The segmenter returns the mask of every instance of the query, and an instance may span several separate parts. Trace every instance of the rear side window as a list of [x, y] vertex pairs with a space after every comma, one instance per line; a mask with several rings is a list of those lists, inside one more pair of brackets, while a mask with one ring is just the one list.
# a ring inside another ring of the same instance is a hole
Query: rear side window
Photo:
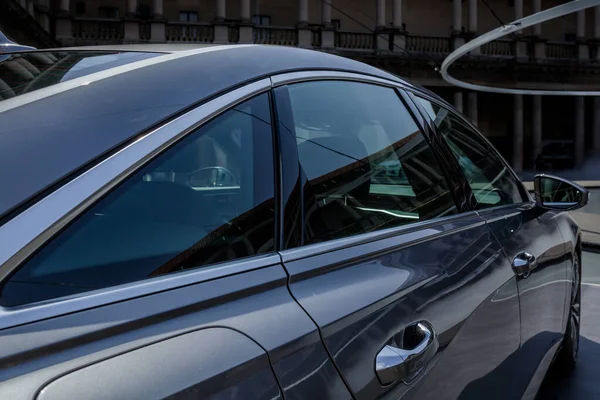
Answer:
[[197, 130], [145, 166], [86, 212], [22, 266], [3, 286], [0, 299], [3, 306], [15, 306], [139, 280], [155, 276], [274, 251], [274, 180], [273, 145], [268, 96], [264, 93], [226, 112]]
[[463, 122], [458, 117], [447, 110], [422, 98], [417, 97], [429, 115], [454, 155], [467, 180], [476, 199], [480, 209], [523, 202], [523, 197], [519, 184], [506, 165], [489, 144], [482, 139], [480, 135]]
[[305, 176], [304, 192], [305, 240], [307, 244], [359, 234], [454, 214], [457, 210], [452, 194], [434, 155], [414, 120], [394, 89], [362, 83], [337, 81], [322, 81], [295, 84], [288, 86], [300, 163]]

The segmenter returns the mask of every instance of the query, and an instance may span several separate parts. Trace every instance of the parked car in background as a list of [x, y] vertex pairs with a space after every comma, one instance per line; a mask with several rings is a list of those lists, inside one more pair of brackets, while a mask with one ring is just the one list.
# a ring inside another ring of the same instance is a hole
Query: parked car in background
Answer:
[[536, 160], [536, 169], [539, 171], [546, 171], [554, 169], [563, 169], [572, 168], [574, 165], [574, 140], [545, 140], [542, 144], [542, 149]]
[[580, 322], [581, 230], [566, 212], [587, 204], [587, 190], [555, 176], [538, 175], [533, 199], [504, 160], [467, 119], [435, 95], [374, 67], [330, 54], [295, 48], [250, 45], [181, 47], [156, 45], [59, 49], [13, 54], [0, 64], [0, 360], [0, 398], [7, 399], [303, 399], [533, 399], [551, 363], [566, 373], [576, 364]]

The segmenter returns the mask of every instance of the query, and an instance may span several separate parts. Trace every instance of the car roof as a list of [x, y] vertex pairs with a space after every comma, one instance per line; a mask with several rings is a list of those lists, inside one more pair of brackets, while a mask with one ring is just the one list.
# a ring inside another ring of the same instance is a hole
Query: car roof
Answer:
[[132, 51], [164, 53], [154, 57], [89, 75], [89, 81], [75, 85], [74, 80], [60, 83], [0, 102], [0, 181], [3, 185], [0, 201], [0, 223], [30, 203], [57, 184], [89, 167], [151, 128], [207, 100], [241, 85], [278, 73], [307, 70], [334, 70], [366, 74], [410, 85], [396, 76], [363, 63], [323, 52], [290, 47], [251, 45], [187, 45], [158, 44], [144, 45], [100, 46], [52, 49], [36, 52], [101, 51], [128, 52]]

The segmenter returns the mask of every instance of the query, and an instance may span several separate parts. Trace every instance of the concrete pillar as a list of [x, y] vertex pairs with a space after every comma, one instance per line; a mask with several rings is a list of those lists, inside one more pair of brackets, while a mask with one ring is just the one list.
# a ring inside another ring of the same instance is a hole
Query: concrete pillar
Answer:
[[478, 0], [469, 0], [469, 31], [474, 33], [477, 32], [477, 6]]
[[[309, 9], [308, 0], [299, 0], [299, 22], [302, 24], [308, 23], [309, 15]], [[247, 0], [248, 2], [249, 4], [249, 0]]]
[[385, 27], [386, 23], [386, 1], [384, 0], [377, 0], [376, 5], [377, 27]]
[[321, 44], [322, 48], [334, 48], [335, 44], [335, 33], [333, 29], [331, 29], [331, 6], [330, 1], [334, 0], [322, 0], [322, 22], [323, 28], [321, 32]]
[[593, 150], [595, 154], [600, 154], [600, 97], [595, 97], [593, 100]]
[[[241, 13], [242, 23], [238, 25], [239, 33], [239, 43], [246, 44], [253, 43], [253, 27], [251, 23], [251, 5], [250, 0], [241, 0]], [[299, 40], [301, 35], [299, 30]]]
[[[539, 12], [542, 11], [541, 2], [541, 0], [533, 0], [533, 4], [532, 6], [533, 8], [532, 13], [534, 14]], [[538, 24], [533, 26], [533, 34], [538, 37], [541, 36], [541, 24]]]
[[[527, 58], [527, 44], [522, 37], [523, 33], [522, 29], [516, 32], [516, 58]], [[517, 20], [523, 18], [523, 0], [514, 0], [514, 20]]]
[[402, 29], [403, 20], [402, 19], [402, 13], [403, 1], [401, 0], [394, 0], [393, 3], [393, 27], [398, 29]]
[[513, 154], [512, 161], [513, 169], [518, 173], [523, 172], [523, 146], [524, 130], [523, 121], [524, 117], [523, 106], [523, 95], [514, 95], [514, 115], [513, 138], [513, 147], [512, 145]]
[[137, 12], [138, 0], [128, 0], [127, 5], [127, 10], [128, 14], [132, 15], [136, 13]]
[[158, 17], [160, 17], [159, 18], [163, 16], [163, 0], [153, 0], [153, 13], [155, 18]]
[[70, 10], [70, 0], [61, 0], [60, 3], [60, 9], [61, 11], [65, 11], [69, 12]]
[[30, 0], [27, 5], [27, 10], [29, 14], [33, 17], [34, 15], [34, 1], [32, 0]]
[[70, 12], [70, 0], [60, 0], [59, 5], [59, 11], [56, 16], [55, 21], [55, 36], [58, 41], [60, 41], [63, 46], [74, 45], [72, 26], [72, 22]]
[[477, 102], [478, 98], [477, 92], [471, 91], [473, 92], [469, 92], [468, 97], [468, 117], [472, 124], [476, 126], [478, 125], [478, 106]]
[[463, 37], [459, 36], [462, 31], [462, 0], [453, 0], [453, 48], [456, 49], [463, 45], [465, 41]]
[[577, 12], [577, 31], [578, 53], [578, 58], [581, 60], [585, 60], [589, 59], [589, 47], [585, 40], [585, 10], [580, 10], [582, 11]]
[[575, 166], [579, 167], [583, 164], [585, 156], [585, 99], [582, 95], [575, 98], [575, 136], [574, 140], [575, 144]]
[[454, 105], [457, 110], [461, 113], [463, 113], [463, 92], [461, 91], [458, 91], [454, 92]]
[[226, 17], [226, 0], [217, 0], [216, 9], [216, 19], [219, 20], [224, 20]]
[[533, 116], [532, 125], [533, 152], [532, 156], [535, 163], [537, 156], [541, 153], [542, 143], [542, 127], [543, 129], [542, 120], [542, 96], [533, 96]]

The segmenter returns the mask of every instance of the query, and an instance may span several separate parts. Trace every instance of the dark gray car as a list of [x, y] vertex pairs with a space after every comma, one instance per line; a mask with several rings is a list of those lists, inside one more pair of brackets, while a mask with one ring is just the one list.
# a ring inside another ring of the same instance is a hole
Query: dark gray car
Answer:
[[14, 54], [0, 64], [0, 395], [1, 399], [192, 399], [510, 399], [534, 397], [552, 361], [567, 372], [575, 364], [579, 337], [580, 309], [580, 230], [566, 212], [587, 204], [586, 190], [554, 176], [536, 176], [536, 200], [532, 199], [507, 164], [467, 120], [435, 95], [368, 65], [324, 53], [292, 48], [238, 45], [188, 48], [163, 46], [63, 49]]

